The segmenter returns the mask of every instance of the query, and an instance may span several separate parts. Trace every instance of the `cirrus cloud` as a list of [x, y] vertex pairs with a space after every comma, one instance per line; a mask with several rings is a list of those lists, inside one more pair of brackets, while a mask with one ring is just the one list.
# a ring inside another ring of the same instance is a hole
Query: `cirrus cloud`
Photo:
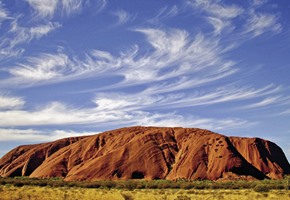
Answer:
[[25, 103], [26, 102], [22, 99], [24, 98], [18, 97], [14, 97], [7, 94], [1, 94], [0, 92], [0, 110], [16, 109], [21, 108], [22, 108]]

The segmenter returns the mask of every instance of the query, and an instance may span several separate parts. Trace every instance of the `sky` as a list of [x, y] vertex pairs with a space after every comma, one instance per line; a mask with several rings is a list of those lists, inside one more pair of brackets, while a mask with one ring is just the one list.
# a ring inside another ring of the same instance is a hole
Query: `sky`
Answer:
[[279, 145], [290, 161], [290, 5], [289, 0], [151, 0], [0, 0], [0, 156], [19, 145], [45, 142], [67, 137], [94, 134], [104, 131], [127, 126], [148, 126], [193, 127], [207, 129], [229, 136], [258, 137], [270, 140]]

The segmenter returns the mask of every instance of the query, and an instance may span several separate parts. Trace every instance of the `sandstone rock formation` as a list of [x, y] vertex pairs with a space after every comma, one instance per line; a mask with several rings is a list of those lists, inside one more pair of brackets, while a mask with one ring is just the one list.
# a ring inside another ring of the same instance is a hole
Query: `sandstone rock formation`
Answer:
[[0, 159], [0, 175], [4, 177], [22, 176], [39, 177], [64, 177], [66, 181], [81, 180], [94, 180], [109, 179], [113, 180], [120, 179], [168, 179], [173, 180], [182, 178], [195, 180], [200, 179], [218, 180], [219, 179], [236, 179], [241, 177], [249, 179], [261, 179], [268, 178], [277, 179], [281, 178], [286, 174], [290, 174], [290, 166], [282, 150], [275, 144], [269, 141], [257, 138], [249, 138], [229, 137], [206, 130], [194, 128], [171, 128], [149, 127], [129, 127], [106, 132], [91, 136], [62, 139], [54, 142], [34, 145], [27, 145], [18, 147], [8, 153]]

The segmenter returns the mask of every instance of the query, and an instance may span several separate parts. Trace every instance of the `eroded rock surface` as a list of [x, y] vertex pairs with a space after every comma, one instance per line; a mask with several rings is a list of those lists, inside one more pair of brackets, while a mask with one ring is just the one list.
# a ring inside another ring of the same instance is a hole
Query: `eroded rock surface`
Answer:
[[92, 180], [112, 179], [168, 179], [173, 180], [182, 178], [187, 179], [207, 179], [211, 180], [224, 179], [237, 179], [241, 177], [248, 179], [261, 179], [268, 178], [277, 179], [281, 178], [286, 174], [290, 174], [290, 166], [282, 150], [275, 144], [269, 141], [258, 138], [249, 138], [229, 137], [206, 130], [194, 128], [173, 128], [151, 127], [129, 127], [106, 132], [91, 136], [70, 138], [59, 140], [53, 142], [34, 145], [27, 145], [18, 147], [8, 153], [0, 159], [0, 175], [4, 177], [22, 176], [39, 177], [64, 177], [66, 181], [81, 180]]

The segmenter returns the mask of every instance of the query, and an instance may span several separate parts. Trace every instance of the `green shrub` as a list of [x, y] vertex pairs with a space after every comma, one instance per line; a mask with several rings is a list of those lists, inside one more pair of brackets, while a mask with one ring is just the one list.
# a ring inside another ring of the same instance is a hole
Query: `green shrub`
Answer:
[[271, 189], [279, 189], [277, 190], [285, 189], [284, 185], [282, 184], [274, 184], [276, 185], [271, 185]]
[[146, 185], [142, 182], [138, 182], [136, 186], [136, 189], [142, 189], [146, 188]]
[[38, 186], [43, 187], [48, 185], [47, 182], [40, 182], [39, 181]]
[[189, 182], [184, 182], [186, 183], [181, 183], [180, 185], [180, 189], [190, 189], [194, 188], [194, 184]]
[[207, 185], [202, 183], [201, 184], [197, 184], [193, 187], [196, 189], [200, 189], [198, 190], [205, 189], [207, 188]]
[[254, 191], [259, 192], [269, 192], [270, 190], [269, 186], [265, 185], [257, 185], [254, 187]]
[[148, 182], [148, 184], [146, 186], [147, 189], [157, 189], [158, 188], [158, 184], [156, 182], [152, 181], [153, 182]]
[[46, 182], [48, 186], [55, 187], [63, 187], [67, 185], [67, 183], [63, 182], [56, 181], [52, 181], [50, 182]]
[[97, 185], [100, 185], [100, 187], [105, 188], [114, 188], [116, 185], [116, 183], [112, 181], [100, 181], [96, 182], [93, 182]]
[[85, 188], [101, 188], [99, 187], [104, 186], [96, 182], [90, 182], [83, 185]]
[[225, 185], [223, 187], [222, 183], [213, 183], [210, 188], [213, 189], [219, 189], [223, 188], [226, 189], [226, 187], [224, 187]]
[[75, 187], [79, 186], [78, 183], [74, 182], [68, 182], [67, 185], [69, 187]]
[[171, 186], [171, 183], [167, 182], [161, 182], [163, 183], [158, 183], [157, 188], [160, 189], [164, 189], [171, 188], [172, 184]]
[[250, 189], [255, 187], [256, 185], [256, 183], [254, 182], [245, 181], [241, 181], [239, 182], [234, 182], [234, 184], [239, 186], [240, 189]]
[[24, 185], [24, 183], [20, 182], [16, 182], [15, 181], [14, 186], [19, 187], [25, 186]]

